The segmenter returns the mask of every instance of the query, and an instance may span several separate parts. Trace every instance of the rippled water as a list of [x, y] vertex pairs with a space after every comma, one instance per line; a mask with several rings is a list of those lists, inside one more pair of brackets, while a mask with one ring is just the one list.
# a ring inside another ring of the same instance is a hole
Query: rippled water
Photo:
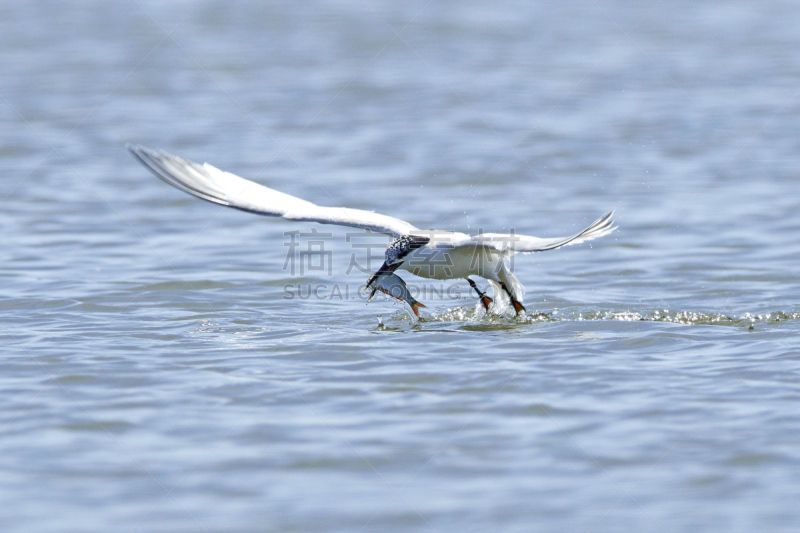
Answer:
[[[0, 527], [6, 531], [794, 531], [800, 517], [800, 415], [798, 180], [800, 100], [800, 12], [794, 2], [501, 2], [207, 2], [3, 2], [0, 6], [0, 276], [0, 390]], [[400, 304], [365, 300], [357, 290], [367, 275], [350, 266], [355, 243], [385, 245], [384, 236], [352, 236], [344, 229], [260, 218], [192, 199], [150, 176], [123, 148], [126, 141], [157, 147], [231, 171], [318, 203], [378, 210], [426, 228], [503, 231], [558, 237], [576, 231], [612, 208], [620, 230], [592, 243], [514, 259], [515, 273], [527, 287], [526, 318], [486, 317], [463, 281], [429, 286], [405, 273], [406, 281], [427, 292], [421, 321], [413, 322]], [[291, 231], [322, 232], [331, 270], [285, 270]]]

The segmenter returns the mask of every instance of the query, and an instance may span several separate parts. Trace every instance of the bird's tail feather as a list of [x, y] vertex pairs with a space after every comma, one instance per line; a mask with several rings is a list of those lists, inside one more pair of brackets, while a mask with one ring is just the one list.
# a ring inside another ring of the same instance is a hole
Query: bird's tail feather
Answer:
[[511, 305], [509, 297], [501, 287], [499, 283], [487, 278], [487, 281], [492, 288], [494, 303], [490, 310], [494, 314], [502, 315]]
[[513, 295], [515, 300], [521, 303], [524, 301], [524, 287], [508, 267], [504, 260], [497, 275], [504, 284], [509, 288]]

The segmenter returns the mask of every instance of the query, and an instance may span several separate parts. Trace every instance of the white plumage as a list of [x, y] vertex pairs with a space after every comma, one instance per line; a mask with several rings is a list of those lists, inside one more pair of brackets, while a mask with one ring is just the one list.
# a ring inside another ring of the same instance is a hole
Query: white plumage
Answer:
[[421, 277], [436, 279], [467, 279], [479, 294], [486, 307], [491, 300], [478, 290], [468, 276], [480, 276], [490, 281], [495, 298], [503, 302], [507, 296], [518, 313], [522, 310], [523, 290], [522, 286], [507, 266], [506, 259], [514, 253], [529, 253], [548, 250], [597, 238], [606, 235], [615, 229], [609, 212], [582, 231], [572, 236], [548, 239], [516, 234], [489, 234], [469, 235], [457, 232], [421, 230], [409, 223], [393, 217], [363, 210], [337, 207], [324, 207], [272, 189], [221, 170], [207, 163], [202, 165], [161, 151], [154, 151], [141, 146], [127, 145], [137, 159], [162, 180], [188, 193], [208, 201], [267, 216], [276, 216], [295, 221], [307, 221], [366, 229], [396, 237], [387, 250], [387, 261], [371, 279], [368, 285], [372, 284], [378, 276], [401, 268]]

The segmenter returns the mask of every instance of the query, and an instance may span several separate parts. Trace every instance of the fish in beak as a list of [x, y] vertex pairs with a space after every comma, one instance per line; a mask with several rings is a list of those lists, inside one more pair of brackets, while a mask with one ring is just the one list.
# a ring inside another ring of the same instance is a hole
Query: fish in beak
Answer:
[[[382, 266], [370, 277], [365, 287], [364, 291], [366, 292], [375, 282], [381, 275], [392, 273], [402, 264], [400, 262], [392, 264], [391, 265], [386, 262], [384, 262]], [[373, 293], [374, 296], [374, 290]]]
[[387, 273], [377, 276], [372, 288], [372, 292], [370, 295], [370, 300], [378, 290], [395, 299], [402, 301], [409, 305], [414, 315], [419, 318], [419, 308], [426, 307], [414, 299], [405, 282], [400, 277], [393, 273]]

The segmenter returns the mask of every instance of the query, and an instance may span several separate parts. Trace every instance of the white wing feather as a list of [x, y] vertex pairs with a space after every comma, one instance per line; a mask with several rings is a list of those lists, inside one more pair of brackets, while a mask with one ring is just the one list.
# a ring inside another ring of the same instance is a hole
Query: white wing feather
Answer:
[[566, 245], [575, 244], [601, 237], [610, 233], [616, 229], [611, 218], [614, 212], [612, 210], [580, 232], [572, 236], [547, 239], [530, 236], [511, 234], [482, 234], [471, 236], [467, 242], [459, 242], [455, 246], [484, 245], [502, 253], [529, 253], [550, 250]]
[[208, 201], [246, 211], [268, 216], [279, 216], [288, 220], [307, 221], [361, 228], [397, 237], [420, 231], [412, 225], [396, 218], [364, 210], [336, 207], [324, 207], [272, 189], [221, 170], [207, 163], [202, 165], [161, 151], [156, 152], [141, 146], [126, 145], [134, 156], [160, 179], [188, 193]]

